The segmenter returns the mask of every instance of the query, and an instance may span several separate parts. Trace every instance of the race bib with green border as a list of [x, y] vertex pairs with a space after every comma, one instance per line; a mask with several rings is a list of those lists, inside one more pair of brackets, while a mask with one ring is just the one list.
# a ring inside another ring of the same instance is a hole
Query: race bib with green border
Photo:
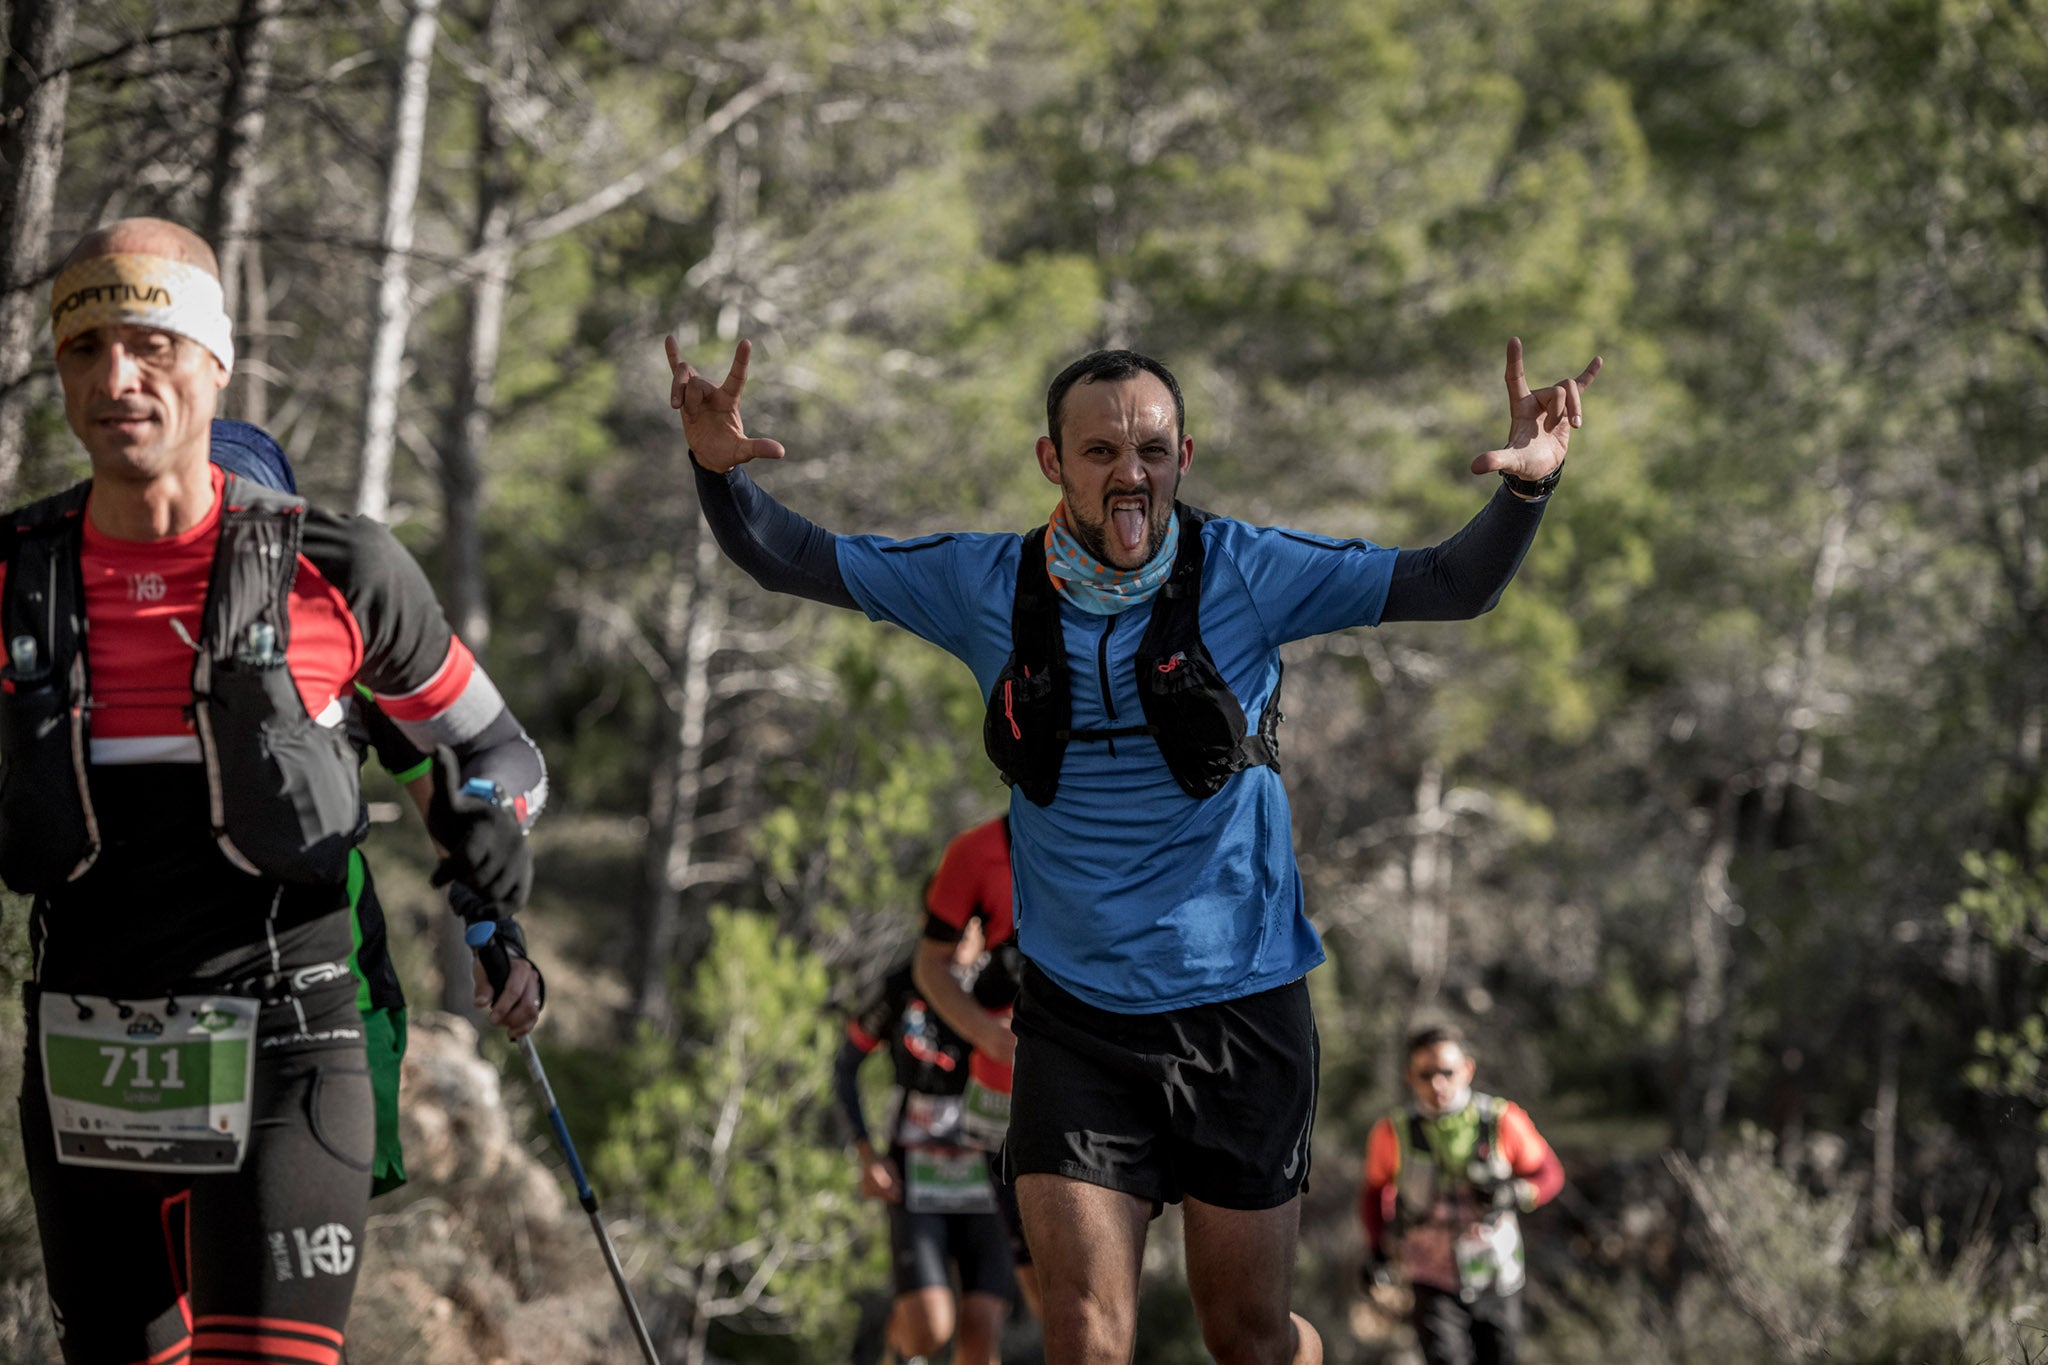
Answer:
[[980, 1152], [955, 1148], [929, 1147], [908, 1149], [903, 1155], [907, 1187], [904, 1208], [913, 1213], [965, 1214], [994, 1212], [993, 1192], [989, 1184], [984, 1158]]
[[69, 993], [44, 997], [40, 1014], [41, 1049], [58, 1159], [61, 1164], [148, 1171], [219, 1172], [239, 1170], [247, 1148], [258, 1000], [221, 996], [121, 1001]]
[[961, 1131], [966, 1144], [986, 1152], [999, 1150], [1005, 1139], [1010, 1120], [1011, 1094], [984, 1085], [979, 1079], [972, 1079], [965, 1091], [961, 1121]]

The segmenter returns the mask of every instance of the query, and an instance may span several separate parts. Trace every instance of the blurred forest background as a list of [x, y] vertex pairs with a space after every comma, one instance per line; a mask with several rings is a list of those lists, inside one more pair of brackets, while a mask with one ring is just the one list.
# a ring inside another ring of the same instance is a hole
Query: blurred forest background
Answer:
[[[1091, 346], [1129, 343], [1177, 368], [1198, 450], [1189, 499], [1244, 518], [1405, 545], [1440, 540], [1492, 491], [1463, 468], [1503, 433], [1502, 344], [1520, 334], [1538, 385], [1606, 356], [1570, 472], [1518, 583], [1481, 622], [1355, 632], [1290, 648], [1286, 763], [1311, 910], [1332, 960], [1311, 977], [1326, 1053], [1297, 1299], [1342, 1362], [1400, 1360], [1404, 1338], [1356, 1302], [1356, 1187], [1367, 1125], [1401, 1099], [1399, 1037], [1415, 1020], [1454, 1019], [1475, 1037], [1483, 1086], [1524, 1103], [1564, 1156], [1568, 1193], [1531, 1221], [1534, 1361], [2021, 1361], [2048, 1351], [2048, 1011], [2048, 5], [2032, 0], [1604, 0], [1544, 9], [1485, 0], [547, 0], [8, 0], [0, 119], [0, 490], [11, 505], [84, 472], [55, 397], [45, 323], [50, 264], [85, 227], [129, 213], [181, 219], [220, 246], [243, 353], [224, 413], [268, 426], [317, 500], [387, 518], [432, 571], [459, 627], [549, 753], [554, 789], [529, 927], [552, 983], [542, 1044], [658, 1332], [677, 1361], [839, 1361], [886, 1277], [880, 1209], [863, 1205], [825, 1087], [841, 1009], [910, 949], [923, 881], [948, 836], [1002, 807], [966, 670], [894, 629], [758, 592], [707, 544], [667, 394], [661, 334], [718, 374], [739, 336], [757, 344], [748, 422], [792, 451], [762, 482], [827, 528], [902, 534], [1026, 526], [1053, 500], [1029, 459], [1050, 374]], [[0, 1356], [45, 1358], [34, 1235], [10, 1123], [0, 1155]], [[422, 838], [411, 817], [377, 829], [375, 850], [416, 1010], [441, 1003]], [[1169, 1217], [1152, 1239], [1141, 1361], [1199, 1361]], [[384, 1224], [489, 1218], [482, 1196], [422, 1179], [374, 1208]], [[452, 1270], [436, 1302], [450, 1361], [491, 1358], [488, 1315]], [[429, 1359], [370, 1256], [364, 1280], [396, 1359]], [[24, 975], [23, 905], [9, 902], [0, 975]], [[8, 991], [0, 1084], [16, 1084], [21, 1015]], [[574, 1220], [551, 1254], [597, 1263]], [[512, 1298], [543, 1296], [525, 1250]]]

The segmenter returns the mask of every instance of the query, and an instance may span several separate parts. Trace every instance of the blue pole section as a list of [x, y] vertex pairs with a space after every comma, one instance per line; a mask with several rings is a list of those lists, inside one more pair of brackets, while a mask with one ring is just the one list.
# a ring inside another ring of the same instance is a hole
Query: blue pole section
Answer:
[[[587, 1178], [530, 1034], [517, 1042], [542, 1099], [548, 1119], [558, 1145], [569, 1166], [581, 1204], [590, 1219], [604, 1257], [647, 1365], [662, 1365], [613, 1245], [599, 1213], [598, 1201]], [[510, 972], [509, 952], [496, 936], [496, 922], [480, 920], [465, 927], [465, 940], [476, 952], [495, 991], [501, 989]]]

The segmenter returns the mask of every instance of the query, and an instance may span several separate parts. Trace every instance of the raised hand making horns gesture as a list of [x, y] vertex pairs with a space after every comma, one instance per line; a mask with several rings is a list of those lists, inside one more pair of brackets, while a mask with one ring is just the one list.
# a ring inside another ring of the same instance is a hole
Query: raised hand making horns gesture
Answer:
[[1583, 424], [1582, 393], [1601, 371], [1603, 360], [1596, 355], [1575, 379], [1565, 379], [1532, 393], [1525, 378], [1522, 345], [1518, 337], [1507, 342], [1505, 381], [1509, 397], [1510, 431], [1503, 447], [1482, 453], [1470, 466], [1474, 474], [1501, 472], [1532, 482], [1545, 478], [1564, 463], [1572, 429]]
[[666, 356], [672, 372], [671, 407], [678, 410], [690, 449], [703, 468], [722, 474], [741, 464], [760, 458], [780, 459], [786, 454], [781, 443], [765, 438], [748, 438], [739, 414], [739, 401], [745, 386], [752, 345], [744, 339], [738, 342], [729, 372], [722, 384], [714, 385], [681, 359], [675, 337], [665, 336]]

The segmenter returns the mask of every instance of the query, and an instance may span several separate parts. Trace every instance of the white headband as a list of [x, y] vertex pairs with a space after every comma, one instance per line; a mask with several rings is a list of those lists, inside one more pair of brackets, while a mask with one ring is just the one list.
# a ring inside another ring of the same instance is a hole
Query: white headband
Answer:
[[61, 272], [53, 286], [50, 318], [54, 348], [60, 353], [67, 342], [86, 330], [109, 325], [136, 325], [172, 332], [195, 341], [213, 354], [231, 374], [234, 360], [231, 322], [226, 312], [221, 282], [199, 267], [155, 255], [130, 253], [90, 257]]

